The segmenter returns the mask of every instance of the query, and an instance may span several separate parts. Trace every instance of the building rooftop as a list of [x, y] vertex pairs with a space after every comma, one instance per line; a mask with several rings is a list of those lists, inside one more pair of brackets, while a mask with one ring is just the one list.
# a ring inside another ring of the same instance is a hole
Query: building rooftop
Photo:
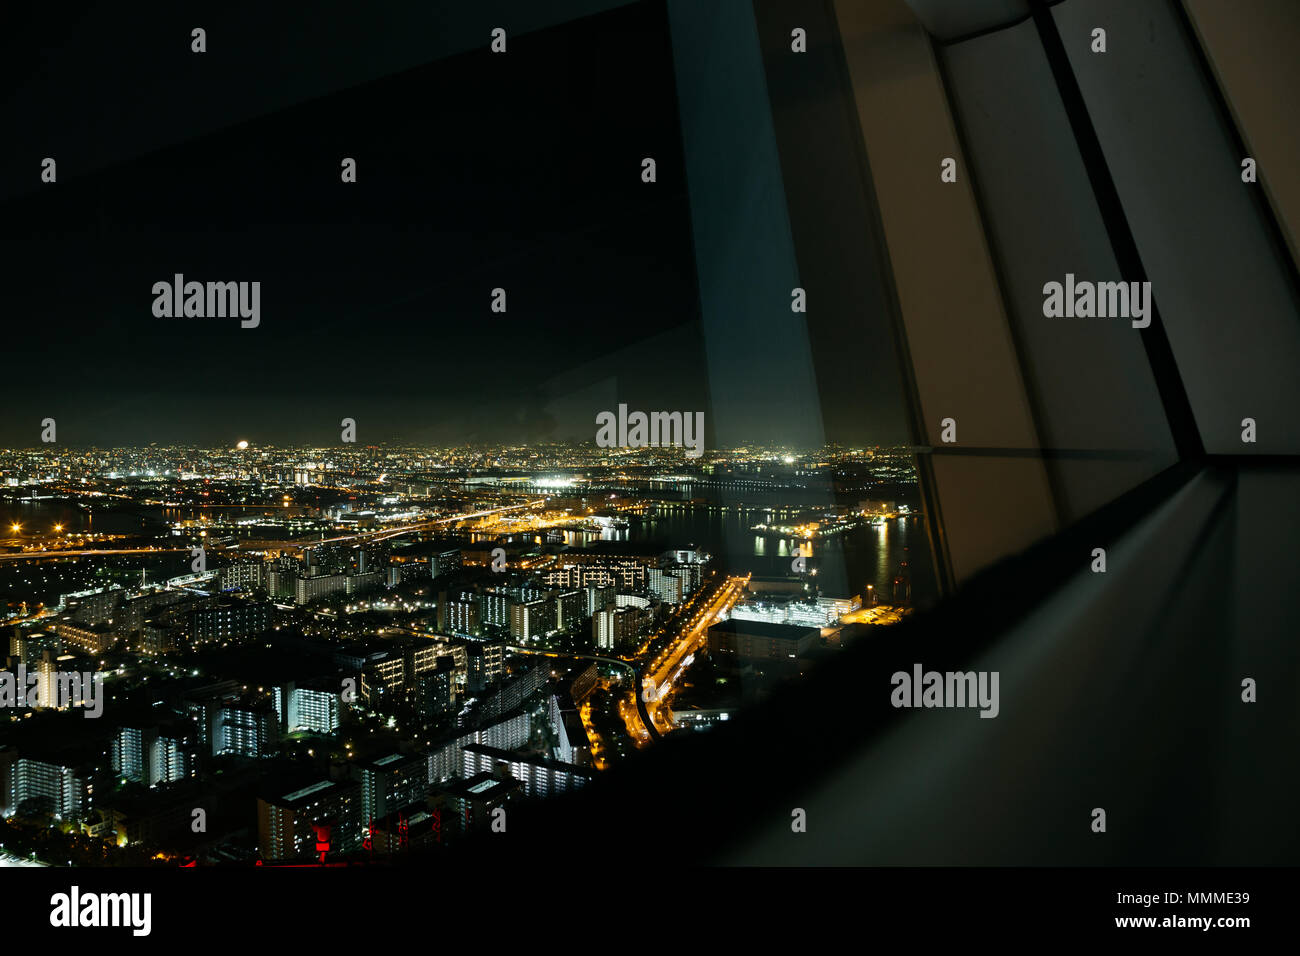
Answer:
[[820, 637], [820, 629], [815, 627], [781, 624], [733, 618], [709, 627], [709, 634], [719, 633], [726, 634], [741, 634], [772, 639], [797, 641], [809, 636]]

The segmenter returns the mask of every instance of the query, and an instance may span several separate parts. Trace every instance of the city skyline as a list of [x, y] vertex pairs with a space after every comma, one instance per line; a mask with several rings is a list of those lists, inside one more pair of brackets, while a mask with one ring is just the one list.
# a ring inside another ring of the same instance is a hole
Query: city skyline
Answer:
[[[73, 833], [64, 852], [84, 862], [263, 865], [417, 863], [486, 831], [527, 802], [575, 792], [668, 737], [710, 732], [782, 685], [830, 662], [873, 630], [899, 624], [933, 595], [910, 449], [717, 448], [692, 458], [689, 448], [560, 443], [496, 447], [255, 446], [243, 439], [237, 445], [0, 449], [0, 618], [7, 627], [0, 681], [0, 818], [5, 843], [24, 846], [41, 827]], [[204, 840], [176, 825], [177, 811], [233, 778], [246, 788], [204, 819]]]

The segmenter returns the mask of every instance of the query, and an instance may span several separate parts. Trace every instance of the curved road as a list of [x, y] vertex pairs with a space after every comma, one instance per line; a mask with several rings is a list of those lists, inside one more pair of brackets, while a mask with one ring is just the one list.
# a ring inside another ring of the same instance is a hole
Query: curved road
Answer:
[[515, 652], [573, 660], [588, 660], [607, 663], [627, 669], [631, 675], [634, 695], [642, 722], [653, 740], [660, 740], [661, 736], [655, 727], [639, 691], [639, 676], [635, 667], [626, 661], [597, 655], [573, 654], [566, 654], [508, 645], [506, 649]]
[[[686, 654], [694, 651], [703, 639], [708, 627], [716, 618], [720, 610], [729, 609], [739, 596], [740, 587], [750, 579], [747, 575], [743, 577], [729, 577], [711, 586], [712, 593], [705, 592], [705, 606], [696, 610], [694, 621], [675, 643], [675, 648], [651, 676], [657, 688], [673, 674]], [[634, 696], [639, 715], [652, 740], [662, 739], [649, 712], [641, 690], [642, 676], [633, 665], [623, 660], [592, 654], [565, 654], [509, 645], [507, 649], [516, 652], [572, 660], [589, 660], [607, 663], [627, 669], [632, 676]]]

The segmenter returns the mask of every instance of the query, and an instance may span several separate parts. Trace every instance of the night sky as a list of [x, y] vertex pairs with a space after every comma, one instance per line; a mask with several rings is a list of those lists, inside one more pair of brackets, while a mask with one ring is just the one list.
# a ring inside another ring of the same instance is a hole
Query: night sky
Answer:
[[[593, 15], [570, 18], [515, 3], [507, 56], [487, 52], [488, 35], [502, 11], [367, 13], [348, 6], [309, 24], [261, 7], [192, 11], [85, 5], [69, 18], [25, 9], [4, 42], [6, 147], [0, 165], [0, 313], [4, 318], [4, 406], [0, 442], [16, 447], [37, 444], [41, 418], [54, 417], [66, 444], [337, 442], [341, 417], [356, 418], [360, 443], [591, 439], [596, 411], [617, 407], [711, 411], [668, 22], [662, 4], [587, 0], [552, 5]], [[196, 281], [261, 281], [261, 324], [248, 330], [231, 318], [155, 318], [151, 287], [177, 273]], [[804, 423], [764, 408], [746, 439], [800, 442]], [[40, 162], [47, 154], [58, 161], [58, 183], [40, 183]], [[492, 288], [506, 288], [509, 311], [500, 316], [489, 309]], [[190, 28], [208, 30], [208, 53], [190, 52]], [[340, 182], [341, 158], [357, 159], [357, 184]], [[640, 181], [644, 156], [656, 157], [658, 183]], [[776, 354], [755, 376], [780, 375]]]

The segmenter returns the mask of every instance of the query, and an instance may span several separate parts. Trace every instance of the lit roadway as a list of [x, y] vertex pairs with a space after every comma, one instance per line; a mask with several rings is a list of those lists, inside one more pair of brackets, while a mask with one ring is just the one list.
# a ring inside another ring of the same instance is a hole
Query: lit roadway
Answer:
[[[672, 685], [680, 675], [683, 661], [701, 647], [706, 640], [708, 627], [728, 612], [741, 597], [750, 578], [746, 577], [730, 577], [712, 600], [704, 608], [698, 609], [684, 625], [682, 630], [674, 642], [658, 654], [648, 666], [642, 686], [646, 679], [652, 679], [655, 690], [649, 703], [653, 717], [666, 731], [674, 728], [665, 701], [672, 691]], [[646, 693], [638, 693], [638, 701], [642, 701]], [[641, 707], [644, 719], [645, 703]]]
[[191, 547], [179, 548], [155, 548], [151, 547], [134, 549], [96, 549], [90, 550], [56, 549], [10, 553], [0, 554], [0, 560], [14, 560], [93, 556], [106, 556], [136, 554], [150, 554], [180, 552], [191, 552]]
[[636, 669], [626, 661], [597, 655], [573, 654], [555, 652], [517, 646], [507, 646], [507, 650], [519, 653], [566, 659], [590, 660], [614, 665], [627, 670], [632, 679], [633, 695], [637, 702], [638, 710], [645, 728], [653, 739], [659, 739], [659, 735], [638, 690]]
[[337, 544], [348, 541], [383, 540], [420, 530], [427, 530], [442, 525], [521, 509], [538, 507], [545, 504], [545, 498], [533, 501], [470, 513], [423, 521], [394, 528], [383, 528], [360, 532], [353, 534], [315, 540], [289, 540], [277, 542], [260, 542], [255, 550], [264, 550], [278, 546], [289, 548], [308, 549], [329, 544]]
[[[532, 508], [545, 504], [545, 498], [524, 503], [415, 523], [394, 528], [382, 528], [348, 535], [309, 540], [291, 540], [267, 542], [259, 542], [255, 550], [282, 548], [308, 549], [350, 541], [373, 540], [383, 540], [420, 530], [426, 530], [445, 524], [502, 513], [523, 508]], [[189, 552], [191, 547], [181, 548], [98, 549], [90, 550], [56, 549], [38, 550], [0, 554], [0, 560], [40, 559], [47, 558], [139, 554], [185, 551]], [[228, 550], [239, 550], [238, 545]]]

